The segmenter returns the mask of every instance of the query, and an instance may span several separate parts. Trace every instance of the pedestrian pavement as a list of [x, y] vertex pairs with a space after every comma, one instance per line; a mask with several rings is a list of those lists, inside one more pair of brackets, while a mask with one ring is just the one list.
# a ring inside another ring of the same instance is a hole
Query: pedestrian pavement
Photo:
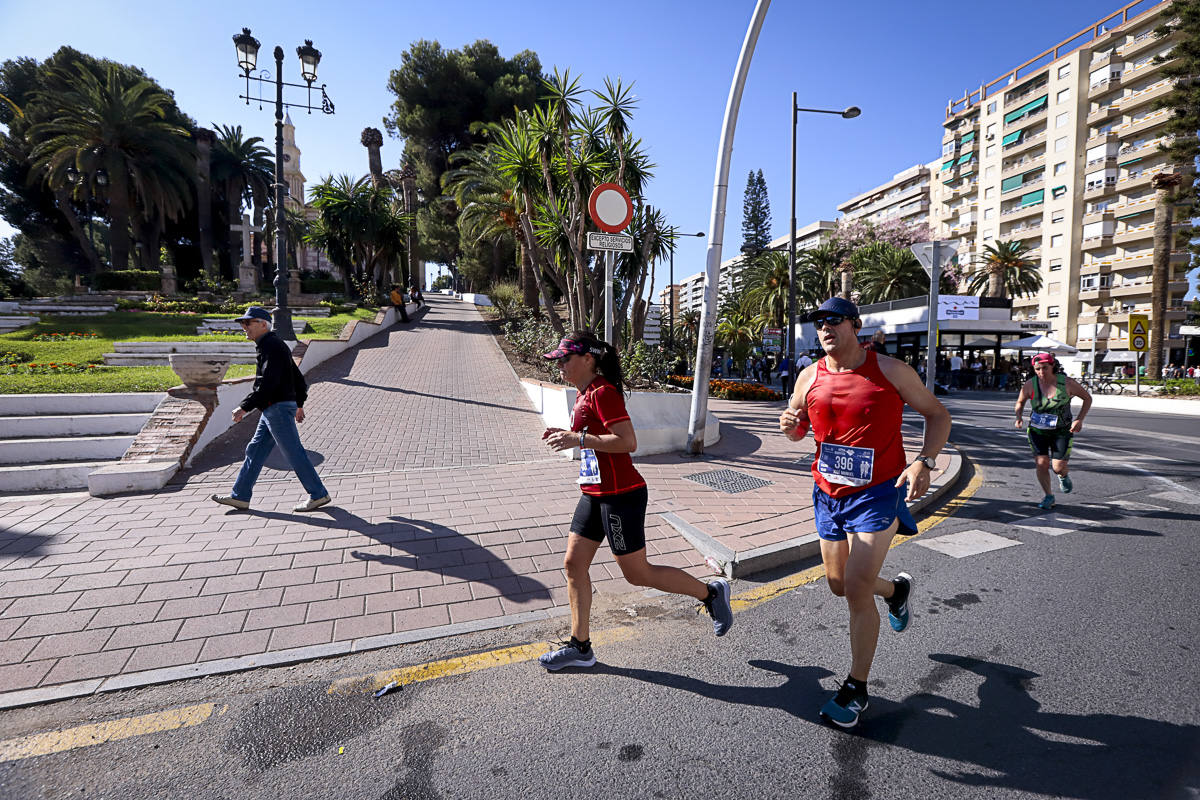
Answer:
[[[578, 492], [575, 464], [541, 444], [543, 424], [474, 306], [431, 294], [427, 311], [314, 369], [301, 436], [335, 502], [311, 514], [290, 511], [305, 493], [276, 453], [267, 462], [248, 513], [213, 504], [208, 495], [229, 492], [254, 421], [240, 423], [217, 440], [168, 486], [156, 493], [97, 498], [81, 493], [0, 498], [0, 708], [371, 649], [566, 614], [568, 606], [562, 560]], [[671, 453], [636, 460], [650, 487], [646, 550], [652, 561], [682, 568], [699, 577], [713, 574], [706, 555], [773, 552], [776, 561], [800, 557], [797, 541], [813, 542], [809, 461], [813, 442], [789, 443], [776, 430], [780, 403], [710, 402], [722, 423], [722, 441], [697, 460]], [[614, 595], [638, 591], [624, 580], [606, 547], [591, 568], [596, 593]], [[688, 476], [728, 469], [767, 485], [730, 495], [705, 486]], [[956, 457], [943, 455], [942, 492], [958, 477]]]

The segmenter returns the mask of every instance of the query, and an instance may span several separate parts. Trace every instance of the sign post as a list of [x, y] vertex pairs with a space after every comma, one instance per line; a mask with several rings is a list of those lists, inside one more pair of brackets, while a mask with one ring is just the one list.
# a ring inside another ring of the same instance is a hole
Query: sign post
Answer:
[[926, 385], [931, 393], [935, 391], [936, 375], [936, 346], [938, 331], [939, 286], [942, 260], [954, 257], [957, 249], [954, 245], [935, 240], [930, 242], [922, 242], [911, 245], [910, 249], [920, 262], [930, 278], [930, 286], [928, 299]]
[[[597, 186], [590, 194], [588, 204], [589, 214], [594, 224], [607, 234], [620, 234], [627, 226], [633, 217], [633, 205], [627, 192], [616, 183], [604, 183]], [[605, 305], [604, 340], [615, 346], [613, 339], [614, 309], [613, 282], [614, 252], [632, 252], [634, 239], [630, 236], [605, 236], [593, 240], [593, 233], [588, 233], [587, 248], [601, 251], [605, 269]]]
[[1140, 397], [1140, 375], [1142, 356], [1149, 348], [1149, 319], [1147, 315], [1139, 314], [1129, 314], [1129, 328], [1128, 349], [1138, 353], [1137, 359], [1135, 363], [1135, 394]]

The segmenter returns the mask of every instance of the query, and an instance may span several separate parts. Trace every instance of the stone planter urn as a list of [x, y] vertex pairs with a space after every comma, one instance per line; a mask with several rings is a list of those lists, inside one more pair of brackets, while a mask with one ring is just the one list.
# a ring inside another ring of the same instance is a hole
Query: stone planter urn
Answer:
[[171, 353], [169, 357], [170, 365], [183, 382], [184, 388], [175, 387], [167, 392], [174, 397], [198, 400], [211, 410], [216, 404], [216, 391], [229, 366], [231, 360], [229, 356], [212, 354], [194, 353]]

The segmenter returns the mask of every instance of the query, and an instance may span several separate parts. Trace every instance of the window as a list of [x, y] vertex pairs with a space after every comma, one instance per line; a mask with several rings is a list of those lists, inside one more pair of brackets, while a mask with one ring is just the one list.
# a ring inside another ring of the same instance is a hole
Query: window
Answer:
[[983, 239], [984, 242], [991, 241], [993, 238], [993, 234], [990, 232], [984, 234]]
[[993, 197], [994, 191], [994, 187], [986, 187], [984, 191], [984, 199], [989, 199]]
[[1062, 65], [1058, 70], [1057, 77], [1061, 79], [1066, 77], [1070, 75], [1070, 63]]
[[1066, 162], [1060, 162], [1055, 164], [1053, 168], [1053, 174], [1057, 175], [1061, 174], [1066, 171]]
[[1059, 317], [1060, 313], [1060, 306], [1047, 306], [1047, 318], [1055, 318]]
[[1058, 92], [1056, 96], [1056, 103], [1061, 103], [1065, 102], [1070, 99], [1070, 88], [1068, 87]]
[[992, 123], [987, 126], [986, 131], [986, 136], [989, 138], [994, 138], [995, 133], [996, 123]]
[[1068, 137], [1061, 137], [1055, 141], [1054, 148], [1054, 152], [1061, 152], [1066, 150], [1068, 145]]
[[995, 154], [996, 145], [992, 144], [987, 146], [985, 150], [985, 156], [990, 157]]
[[1055, 234], [1051, 236], [1050, 247], [1053, 248], [1062, 246], [1064, 236], [1061, 234]]
[[1058, 271], [1062, 269], [1062, 258], [1052, 259], [1048, 262], [1049, 271]]
[[1055, 127], [1058, 128], [1065, 127], [1069, 122], [1069, 112], [1065, 112], [1057, 115], [1055, 122]]
[[1047, 294], [1060, 294], [1062, 290], [1061, 282], [1052, 282], [1048, 285]]
[[994, 176], [995, 170], [995, 166], [990, 166], [985, 169], [984, 178], [985, 180], [990, 179]]
[[1065, 215], [1065, 210], [1056, 210], [1052, 212], [1051, 223], [1060, 223], [1064, 221]]
[[989, 103], [987, 107], [987, 114], [995, 113], [997, 106], [997, 101], [992, 101], [994, 102]]
[[988, 220], [993, 218], [995, 209], [993, 208], [986, 208], [983, 212], [983, 219]]

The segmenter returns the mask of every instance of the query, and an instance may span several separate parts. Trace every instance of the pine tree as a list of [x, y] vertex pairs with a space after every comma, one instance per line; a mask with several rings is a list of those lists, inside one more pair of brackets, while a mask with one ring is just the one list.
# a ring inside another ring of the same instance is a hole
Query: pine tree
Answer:
[[749, 172], [744, 198], [742, 231], [743, 235], [742, 254], [748, 259], [753, 259], [766, 250], [770, 242], [771, 217], [769, 200], [765, 180], [761, 170]]
[[[1175, 113], [1165, 127], [1172, 137], [1163, 148], [1171, 162], [1181, 170], [1185, 177], [1171, 199], [1176, 203], [1175, 218], [1183, 222], [1200, 216], [1200, 194], [1197, 189], [1195, 165], [1200, 153], [1200, 141], [1195, 133], [1200, 127], [1200, 82], [1194, 77], [1200, 74], [1200, 0], [1174, 0], [1169, 14], [1174, 20], [1158, 27], [1155, 32], [1161, 38], [1180, 30], [1183, 35], [1165, 58], [1158, 56], [1157, 61], [1174, 61], [1163, 68], [1162, 73], [1176, 81], [1173, 90], [1158, 101], [1155, 107], [1172, 109]], [[1193, 231], [1183, 231], [1179, 238], [1184, 243], [1190, 239]], [[1200, 246], [1193, 244], [1192, 250], [1200, 254]]]

